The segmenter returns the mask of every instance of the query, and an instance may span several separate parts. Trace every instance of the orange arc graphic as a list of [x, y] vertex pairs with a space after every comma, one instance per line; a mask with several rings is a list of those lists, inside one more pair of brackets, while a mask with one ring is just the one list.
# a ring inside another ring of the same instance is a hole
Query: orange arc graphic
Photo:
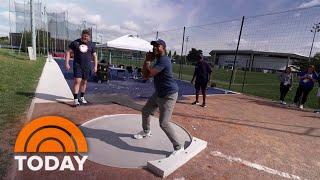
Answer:
[[70, 152], [88, 152], [87, 142], [83, 134], [77, 126], [73, 123], [67, 119], [62, 117], [56, 116], [44, 116], [36, 119], [27, 124], [20, 132], [16, 141], [15, 145], [14, 152], [18, 153], [21, 152], [63, 152], [61, 151]]

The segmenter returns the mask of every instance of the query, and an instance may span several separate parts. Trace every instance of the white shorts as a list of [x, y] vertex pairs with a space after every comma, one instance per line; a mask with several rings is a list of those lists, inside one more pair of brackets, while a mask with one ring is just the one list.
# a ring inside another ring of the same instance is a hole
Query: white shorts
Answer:
[[320, 87], [318, 88], [317, 97], [320, 97]]

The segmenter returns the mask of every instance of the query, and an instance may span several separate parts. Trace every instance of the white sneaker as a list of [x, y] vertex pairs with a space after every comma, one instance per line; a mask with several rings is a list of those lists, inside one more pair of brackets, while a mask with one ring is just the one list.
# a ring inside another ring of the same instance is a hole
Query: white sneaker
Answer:
[[320, 113], [320, 109], [317, 109], [313, 112], [319, 114]]
[[282, 106], [283, 105], [284, 105], [288, 104], [284, 101], [281, 101]]
[[298, 108], [300, 106], [298, 104], [294, 103], [289, 106], [292, 107]]
[[201, 104], [197, 101], [196, 101], [190, 104], [194, 105], [197, 105]]
[[177, 155], [182, 153], [184, 150], [184, 149], [182, 146], [180, 149], [176, 150], [175, 149], [169, 157], [177, 156]]
[[85, 99], [84, 97], [80, 97], [80, 102], [83, 104], [87, 104], [88, 103]]
[[302, 105], [300, 105], [299, 108], [302, 109], [305, 107]]
[[153, 136], [152, 135], [150, 130], [147, 134], [145, 131], [143, 131], [139, 132], [139, 133], [134, 135], [133, 138], [136, 139], [141, 139], [149, 137]]
[[78, 99], [74, 99], [74, 106], [80, 106], [79, 100]]

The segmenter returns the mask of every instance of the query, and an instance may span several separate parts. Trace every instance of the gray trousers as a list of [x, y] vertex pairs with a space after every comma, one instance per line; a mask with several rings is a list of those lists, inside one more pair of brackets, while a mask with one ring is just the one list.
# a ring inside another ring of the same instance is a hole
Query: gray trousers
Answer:
[[175, 150], [180, 149], [181, 145], [178, 140], [177, 136], [174, 130], [172, 125], [170, 123], [171, 118], [175, 103], [176, 103], [178, 97], [178, 93], [175, 93], [162, 98], [159, 97], [154, 93], [150, 98], [145, 105], [142, 110], [142, 125], [143, 129], [146, 133], [150, 131], [150, 116], [155, 113], [158, 107], [160, 112], [159, 121], [161, 129], [165, 132], [169, 139], [172, 143]]

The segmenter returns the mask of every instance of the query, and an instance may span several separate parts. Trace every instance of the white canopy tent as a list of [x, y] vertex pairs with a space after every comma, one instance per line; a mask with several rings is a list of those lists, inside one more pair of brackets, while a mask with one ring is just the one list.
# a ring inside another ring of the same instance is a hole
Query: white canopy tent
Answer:
[[[120, 37], [111, 41], [109, 41], [105, 44], [99, 45], [96, 46], [99, 48], [104, 48], [102, 47], [111, 48], [127, 50], [130, 50], [147, 52], [152, 51], [153, 46], [147, 41], [132, 35], [126, 35], [121, 37]], [[109, 62], [111, 65], [111, 53], [110, 51]]]

